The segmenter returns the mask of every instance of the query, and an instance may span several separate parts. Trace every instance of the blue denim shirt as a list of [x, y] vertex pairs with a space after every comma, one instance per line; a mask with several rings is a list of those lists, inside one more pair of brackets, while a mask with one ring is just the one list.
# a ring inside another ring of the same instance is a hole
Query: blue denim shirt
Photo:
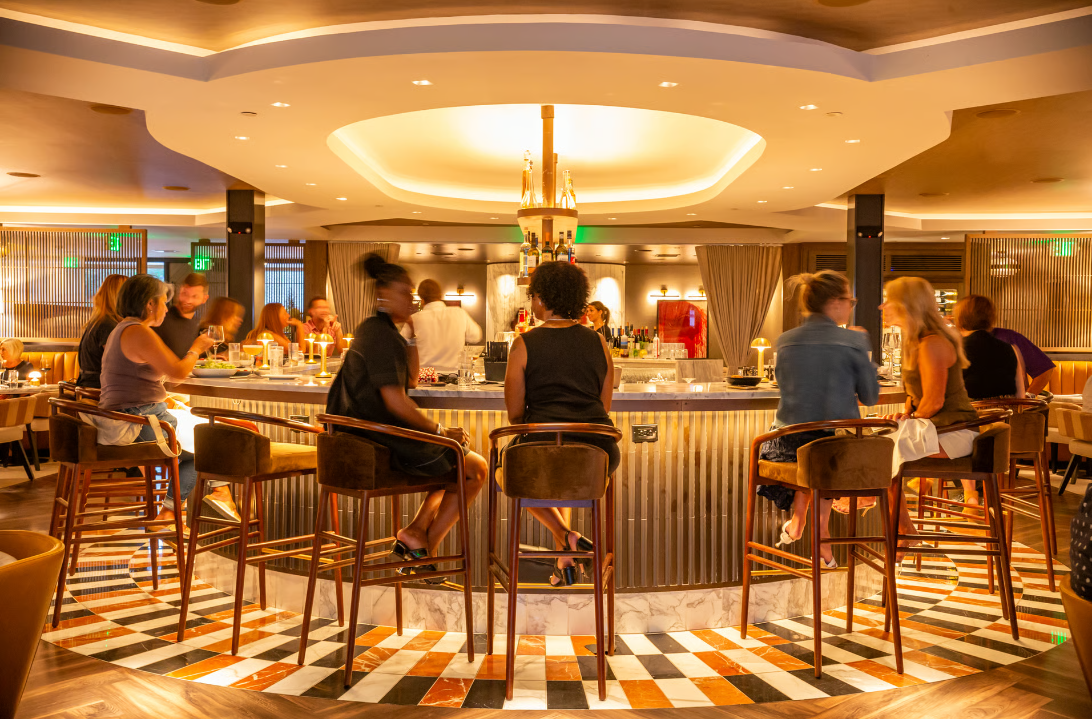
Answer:
[[835, 419], [856, 419], [861, 417], [857, 401], [866, 406], [876, 405], [879, 395], [876, 367], [869, 360], [870, 343], [867, 335], [853, 330], [840, 328], [825, 314], [812, 314], [807, 316], [803, 324], [782, 334], [775, 343], [777, 353], [775, 374], [781, 394], [774, 426]]

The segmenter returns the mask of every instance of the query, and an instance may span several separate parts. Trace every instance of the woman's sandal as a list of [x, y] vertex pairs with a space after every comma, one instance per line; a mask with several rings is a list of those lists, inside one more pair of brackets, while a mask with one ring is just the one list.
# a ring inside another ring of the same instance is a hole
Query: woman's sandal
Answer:
[[[391, 549], [391, 553], [405, 560], [422, 559], [430, 556], [426, 548], [410, 549], [402, 540], [397, 540]], [[401, 567], [396, 570], [398, 574], [405, 576], [411, 576], [419, 572], [428, 572], [437, 571], [436, 564], [425, 564], [411, 567]], [[430, 584], [442, 584], [447, 580], [443, 577], [431, 577], [421, 580]]]
[[[865, 516], [870, 510], [877, 506], [878, 502], [875, 498], [870, 498], [873, 502], [863, 505], [858, 501], [858, 509], [861, 517]], [[840, 514], [848, 516], [849, 512], [849, 505], [848, 500], [844, 506], [838, 503], [842, 500], [837, 500], [832, 503], [832, 509]]]
[[[577, 571], [586, 578], [587, 574], [586, 564], [588, 560], [582, 559], [575, 559], [574, 564], [566, 567], [555, 566], [551, 576], [559, 581], [555, 583], [551, 582], [551, 587], [564, 587], [571, 586], [577, 583]], [[594, 552], [594, 546], [592, 542], [583, 536], [579, 536], [576, 541], [576, 548], [572, 551]], [[564, 537], [564, 544], [572, 550], [572, 545], [568, 538], [575, 532], [569, 530]]]
[[792, 544], [799, 540], [802, 536], [799, 538], [793, 538], [787, 531], [787, 526], [792, 522], [791, 518], [782, 525], [780, 539], [775, 545], [775, 547], [787, 546]]

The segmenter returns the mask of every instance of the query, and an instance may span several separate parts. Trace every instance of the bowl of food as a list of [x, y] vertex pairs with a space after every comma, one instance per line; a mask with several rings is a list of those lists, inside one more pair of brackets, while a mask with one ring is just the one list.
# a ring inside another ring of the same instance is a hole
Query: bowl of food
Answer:
[[727, 378], [728, 384], [735, 386], [740, 386], [753, 387], [758, 385], [762, 378], [758, 376], [731, 375]]
[[239, 369], [233, 363], [216, 360], [208, 360], [200, 365], [195, 365], [191, 373], [196, 377], [203, 378], [222, 378], [234, 376]]

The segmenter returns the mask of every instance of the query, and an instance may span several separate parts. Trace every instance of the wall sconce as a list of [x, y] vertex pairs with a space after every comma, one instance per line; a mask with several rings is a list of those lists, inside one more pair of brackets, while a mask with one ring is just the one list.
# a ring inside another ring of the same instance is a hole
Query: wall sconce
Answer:
[[650, 292], [648, 296], [650, 300], [671, 299], [678, 299], [680, 296], [678, 292], [674, 291], [669, 291], [666, 285], [662, 285], [659, 291]]
[[464, 287], [460, 285], [454, 293], [449, 292], [445, 294], [445, 299], [450, 300], [472, 300], [476, 298], [475, 293], [469, 293], [464, 291]]
[[690, 293], [686, 295], [686, 299], [695, 300], [703, 300], [707, 299], [703, 285], [698, 287], [697, 293]]

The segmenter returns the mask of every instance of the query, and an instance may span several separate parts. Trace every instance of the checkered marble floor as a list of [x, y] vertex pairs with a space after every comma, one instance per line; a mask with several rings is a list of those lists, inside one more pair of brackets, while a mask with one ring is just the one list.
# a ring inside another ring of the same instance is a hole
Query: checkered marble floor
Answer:
[[[349, 632], [331, 620], [314, 620], [304, 667], [296, 665], [301, 617], [296, 613], [245, 605], [240, 654], [230, 655], [232, 597], [196, 579], [185, 636], [176, 637], [180, 593], [173, 552], [162, 556], [160, 589], [152, 591], [146, 544], [91, 545], [81, 553], [77, 574], [69, 581], [59, 628], [45, 627], [43, 638], [61, 647], [122, 666], [184, 680], [248, 690], [374, 703], [504, 709], [675, 708], [808, 699], [904, 687], [967, 675], [1018, 662], [1053, 647], [1069, 637], [1060, 598], [1046, 587], [1045, 557], [1022, 545], [1013, 547], [1021, 640], [1012, 640], [996, 596], [987, 592], [984, 560], [960, 554], [960, 545], [950, 544], [946, 555], [925, 561], [919, 573], [908, 559], [898, 585], [906, 673], [895, 674], [892, 639], [882, 631], [883, 615], [876, 597], [855, 604], [853, 633], [845, 631], [845, 608], [822, 614], [824, 678], [814, 679], [812, 643], [815, 619], [807, 616], [755, 624], [744, 640], [736, 628], [618, 636], [616, 655], [609, 657], [607, 701], [598, 701], [593, 636], [519, 636], [514, 700], [504, 700], [504, 634], [497, 634], [496, 654], [486, 657], [484, 634], [476, 638], [475, 661], [468, 662], [464, 634], [408, 629], [399, 637], [392, 627], [359, 625], [352, 634], [355, 660], [351, 688], [344, 689], [342, 669]], [[1058, 577], [1068, 574], [1066, 567], [1054, 564]]]

